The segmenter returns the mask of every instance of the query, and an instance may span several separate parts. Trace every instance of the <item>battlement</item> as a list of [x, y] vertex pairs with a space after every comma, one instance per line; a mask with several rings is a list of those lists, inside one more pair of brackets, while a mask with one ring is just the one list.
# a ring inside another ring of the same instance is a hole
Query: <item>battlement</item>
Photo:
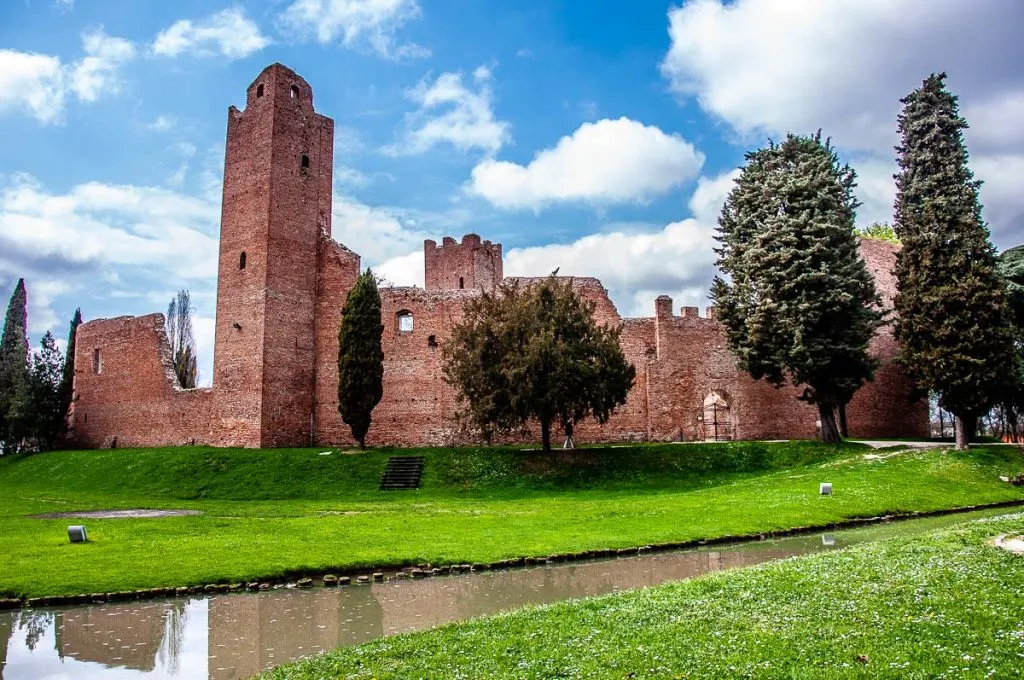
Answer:
[[471, 233], [463, 236], [461, 244], [451, 237], [444, 237], [440, 246], [433, 240], [425, 240], [424, 245], [425, 288], [429, 290], [450, 289], [480, 289], [491, 290], [503, 280], [502, 246]]

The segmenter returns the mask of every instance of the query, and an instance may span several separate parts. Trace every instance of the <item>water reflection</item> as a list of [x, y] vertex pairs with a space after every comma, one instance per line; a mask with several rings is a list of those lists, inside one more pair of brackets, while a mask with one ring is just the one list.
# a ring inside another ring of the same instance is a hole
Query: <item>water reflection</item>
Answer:
[[354, 645], [386, 635], [428, 628], [453, 621], [524, 606], [641, 587], [808, 552], [821, 546], [812, 539], [793, 539], [731, 549], [698, 551], [549, 566], [502, 572], [486, 572], [412, 581], [408, 580], [328, 589], [298, 590], [293, 589], [158, 601], [0, 612], [0, 677], [9, 680], [45, 677], [76, 678], [208, 678], [212, 680], [240, 680], [290, 660], [339, 647]]
[[[290, 660], [392, 634], [428, 628], [450, 622], [524, 606], [642, 587], [811, 552], [834, 549], [872, 538], [856, 530], [711, 549], [501, 571], [310, 590], [288, 589], [168, 600], [0, 612], [0, 679], [62, 678], [106, 680], [136, 678], [208, 678], [212, 680], [240, 680]], [[935, 527], [925, 519], [891, 526], [903, 535]]]

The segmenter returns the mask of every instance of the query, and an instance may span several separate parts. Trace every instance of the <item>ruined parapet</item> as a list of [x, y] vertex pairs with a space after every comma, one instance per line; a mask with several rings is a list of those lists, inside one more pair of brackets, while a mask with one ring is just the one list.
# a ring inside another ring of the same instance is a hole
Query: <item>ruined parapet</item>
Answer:
[[429, 290], [448, 289], [477, 289], [492, 290], [503, 280], [502, 246], [480, 238], [477, 234], [466, 234], [458, 244], [453, 237], [445, 237], [439, 247], [435, 241], [427, 239], [424, 244], [425, 288]]

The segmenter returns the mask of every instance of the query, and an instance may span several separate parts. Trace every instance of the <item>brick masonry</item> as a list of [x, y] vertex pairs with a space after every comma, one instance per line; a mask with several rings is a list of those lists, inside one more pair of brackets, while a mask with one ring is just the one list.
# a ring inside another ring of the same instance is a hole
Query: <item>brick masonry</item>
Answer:
[[[248, 88], [245, 111], [229, 107], [220, 244], [213, 387], [182, 390], [174, 377], [162, 314], [93, 320], [78, 328], [72, 434], [82, 446], [147, 446], [198, 443], [252, 447], [351, 444], [351, 437], [337, 410], [337, 338], [341, 308], [361, 268], [360, 256], [331, 239], [333, 120], [315, 112], [311, 87], [291, 70], [277, 63], [266, 68]], [[739, 373], [710, 307], [703, 316], [692, 306], [676, 311], [667, 295], [654, 300], [654, 317], [622, 319], [599, 279], [576, 277], [572, 283], [585, 299], [595, 302], [595, 317], [600, 323], [623, 324], [622, 347], [637, 370], [637, 381], [627, 400], [607, 424], [585, 423], [576, 429], [580, 441], [691, 440], [716, 436], [749, 439], [814, 437], [817, 410], [798, 400], [795, 388], [777, 389]], [[459, 425], [457, 395], [442, 379], [441, 350], [467, 301], [503, 280], [501, 245], [471, 235], [424, 243], [425, 288], [382, 288], [385, 363], [384, 396], [374, 413], [368, 440], [379, 445], [446, 445], [474, 439]], [[898, 349], [890, 329], [881, 329], [870, 349], [883, 362], [875, 380], [860, 390], [847, 411], [852, 437], [923, 437], [928, 435], [926, 403], [910, 400], [911, 383], [895, 361]], [[896, 248], [881, 241], [861, 242], [861, 252], [888, 307], [892, 303]]]

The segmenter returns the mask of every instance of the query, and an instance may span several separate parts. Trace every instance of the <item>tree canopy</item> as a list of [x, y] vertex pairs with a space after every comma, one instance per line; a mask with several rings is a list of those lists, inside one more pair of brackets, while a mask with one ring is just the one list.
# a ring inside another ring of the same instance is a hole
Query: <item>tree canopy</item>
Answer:
[[342, 314], [339, 337], [338, 379], [339, 411], [361, 448], [365, 448], [365, 438], [371, 423], [372, 411], [383, 396], [383, 364], [381, 302], [376, 279], [372, 271], [368, 270], [359, 276], [348, 296]]
[[594, 303], [585, 301], [573, 288], [571, 280], [562, 280], [554, 275], [528, 285], [515, 280], [503, 282], [495, 292], [486, 292], [466, 305], [463, 319], [453, 330], [451, 341], [444, 346], [444, 369], [446, 381], [458, 389], [468, 419], [489, 438], [494, 432], [513, 430], [534, 421], [539, 422], [544, 450], [551, 450], [551, 425], [560, 423], [566, 434], [566, 444], [571, 447], [574, 427], [588, 416], [605, 423], [616, 407], [624, 403], [635, 378], [635, 368], [626, 360], [619, 343], [621, 328], [600, 325], [593, 319]]
[[801, 399], [818, 406], [823, 441], [834, 442], [840, 439], [835, 414], [873, 374], [877, 362], [866, 351], [870, 340], [882, 320], [881, 302], [859, 251], [853, 225], [858, 204], [854, 196], [855, 172], [847, 165], [841, 165], [830, 143], [819, 134], [812, 136], [789, 135], [781, 144], [774, 143], [746, 155], [746, 162], [720, 216], [716, 239], [720, 242], [717, 265], [724, 276], [716, 276], [711, 293], [730, 348], [736, 354], [740, 368], [779, 387], [789, 381], [804, 388]]
[[957, 417], [957, 448], [967, 448], [967, 434], [978, 416], [987, 411], [1006, 389], [1015, 367], [1005, 285], [996, 268], [995, 252], [981, 215], [979, 184], [969, 167], [963, 132], [969, 125], [959, 113], [957, 98], [945, 86], [945, 74], [932, 75], [917, 89], [902, 99], [903, 108], [898, 120], [901, 142], [897, 149], [898, 166], [895, 229], [903, 245], [897, 259], [896, 332], [906, 370], [921, 390], [937, 393], [940, 406]]

